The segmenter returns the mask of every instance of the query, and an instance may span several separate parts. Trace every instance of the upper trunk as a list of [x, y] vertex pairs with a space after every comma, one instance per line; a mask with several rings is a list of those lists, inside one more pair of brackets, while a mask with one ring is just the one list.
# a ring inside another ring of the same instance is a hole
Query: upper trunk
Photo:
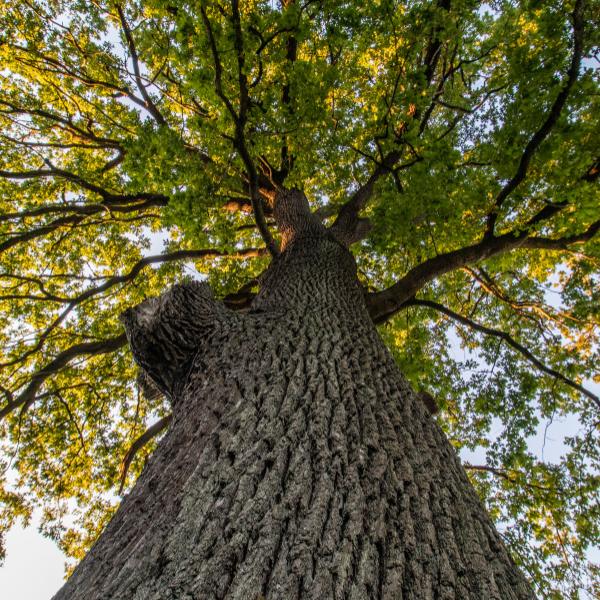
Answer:
[[301, 194], [291, 194], [280, 200], [275, 213], [283, 233], [284, 252], [270, 265], [250, 314], [231, 314], [211, 298], [205, 287], [186, 286], [129, 314], [127, 324], [136, 358], [174, 401], [171, 427], [102, 536], [55, 599], [92, 599], [274, 598], [354, 598], [496, 600], [533, 598], [528, 585], [514, 565], [445, 436], [403, 378], [369, 318], [351, 254], [309, 215]]

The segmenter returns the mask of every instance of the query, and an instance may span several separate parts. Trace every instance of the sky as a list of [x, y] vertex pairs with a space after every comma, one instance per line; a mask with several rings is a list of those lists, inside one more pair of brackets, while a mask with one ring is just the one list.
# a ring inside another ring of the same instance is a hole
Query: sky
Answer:
[[42, 536], [37, 530], [37, 519], [34, 519], [31, 526], [25, 529], [19, 526], [13, 528], [7, 535], [7, 557], [4, 565], [0, 570], [0, 597], [4, 600], [48, 600], [63, 584], [65, 557], [54, 542]]

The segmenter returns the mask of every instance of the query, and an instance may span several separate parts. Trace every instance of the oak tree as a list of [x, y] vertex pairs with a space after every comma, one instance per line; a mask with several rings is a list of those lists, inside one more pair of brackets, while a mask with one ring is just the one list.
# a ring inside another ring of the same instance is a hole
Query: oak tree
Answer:
[[[593, 596], [599, 585], [589, 548], [600, 535], [597, 374], [600, 138], [598, 134], [598, 7], [591, 1], [446, 0], [349, 2], [341, 0], [217, 1], [2, 0], [0, 19], [0, 298], [2, 471], [0, 517], [3, 530], [41, 508], [42, 530], [78, 561], [115, 516], [59, 597], [83, 597], [208, 597], [505, 598], [553, 598]], [[558, 422], [568, 434], [552, 439]]]

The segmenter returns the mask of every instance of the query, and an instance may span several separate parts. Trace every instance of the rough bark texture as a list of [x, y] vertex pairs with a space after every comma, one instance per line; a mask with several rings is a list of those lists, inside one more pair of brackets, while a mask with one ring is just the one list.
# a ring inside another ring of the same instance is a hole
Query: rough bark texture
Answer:
[[[369, 318], [351, 254], [312, 217], [296, 192], [280, 198], [274, 212], [284, 233], [284, 250], [267, 271], [251, 312], [237, 316], [217, 304], [202, 285], [181, 286], [161, 300], [134, 310], [125, 319], [136, 358], [173, 398], [173, 421], [136, 485], [94, 547], [55, 599], [134, 599], [138, 600], [239, 599], [411, 599], [502, 600], [534, 598], [528, 584], [512, 562], [449, 443], [423, 403], [405, 382]], [[176, 378], [165, 374], [167, 364], [175, 365]], [[180, 355], [167, 350], [172, 346], [183, 349]], [[191, 299], [178, 313], [176, 305]]]

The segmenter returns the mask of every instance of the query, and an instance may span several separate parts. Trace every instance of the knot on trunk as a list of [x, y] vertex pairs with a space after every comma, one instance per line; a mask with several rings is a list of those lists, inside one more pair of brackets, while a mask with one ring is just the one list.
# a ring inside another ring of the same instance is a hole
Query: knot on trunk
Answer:
[[283, 251], [296, 238], [307, 236], [322, 237], [326, 235], [326, 229], [317, 217], [311, 213], [310, 207], [307, 199], [305, 195], [302, 191], [295, 189], [290, 190], [280, 190], [276, 195], [274, 205], [274, 216], [281, 235], [281, 246]]
[[121, 317], [136, 363], [147, 373], [158, 389], [172, 400], [181, 386], [190, 364], [201, 343], [226, 315], [226, 308], [214, 299], [211, 288], [204, 282], [192, 282], [176, 285], [159, 297], [150, 298], [122, 313]]

